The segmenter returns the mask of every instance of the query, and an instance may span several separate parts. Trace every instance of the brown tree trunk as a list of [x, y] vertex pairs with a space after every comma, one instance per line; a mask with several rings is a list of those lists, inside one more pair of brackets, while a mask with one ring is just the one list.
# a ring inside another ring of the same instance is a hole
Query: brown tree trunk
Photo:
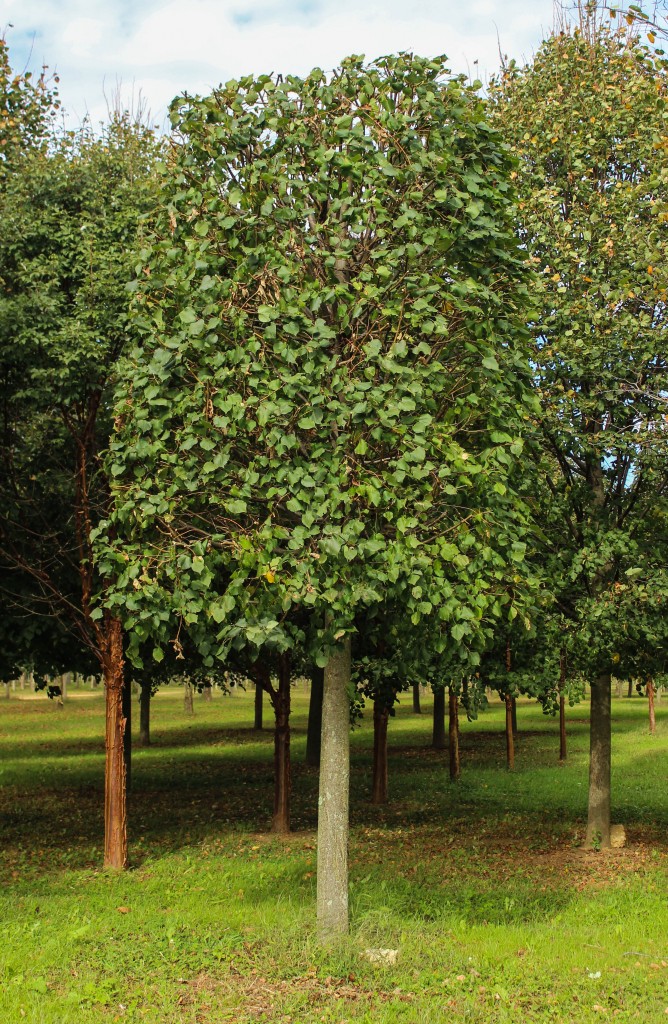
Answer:
[[139, 702], [140, 706], [140, 717], [138, 743], [138, 747], [147, 747], [151, 745], [150, 734], [151, 683], [141, 683]]
[[126, 776], [126, 791], [130, 793], [132, 782], [132, 735], [131, 731], [132, 709], [132, 687], [130, 679], [124, 678], [122, 696], [122, 712], [125, 719], [124, 742], [123, 750]]
[[324, 669], [314, 666], [311, 672], [311, 687], [307, 731], [306, 754], [306, 764], [313, 767], [318, 767], [320, 763], [323, 695]]
[[449, 762], [450, 780], [457, 781], [460, 777], [461, 772], [459, 742], [458, 705], [458, 697], [452, 686], [449, 689], [448, 715], [449, 721]]
[[434, 690], [433, 718], [432, 747], [437, 750], [445, 749], [446, 745], [445, 716], [445, 688], [441, 686]]
[[632, 698], [633, 696], [633, 683], [632, 679], [629, 679], [628, 683], [627, 692], [627, 698]]
[[512, 727], [513, 737], [516, 741], [518, 735], [517, 714], [517, 704], [516, 697], [513, 696], [511, 700], [511, 711]]
[[104, 648], [102, 654], [106, 702], [105, 823], [104, 867], [119, 870], [126, 869], [128, 862], [126, 776], [124, 753], [124, 741], [126, 722], [123, 712], [124, 667], [121, 621], [108, 615], [105, 624]]
[[208, 682], [203, 685], [202, 696], [204, 701], [208, 702], [212, 701], [213, 688], [211, 683]]
[[515, 760], [514, 737], [512, 725], [512, 698], [510, 694], [506, 692], [505, 699], [505, 722], [506, 742], [507, 764], [507, 769], [511, 771], [514, 770]]
[[590, 725], [590, 757], [587, 831], [585, 843], [588, 847], [594, 844], [607, 849], [610, 845], [611, 795], [611, 678], [610, 673], [603, 673], [591, 684]]
[[412, 689], [413, 711], [416, 714], [421, 714], [420, 693], [420, 686], [419, 682], [414, 682], [412, 685]]
[[349, 822], [349, 711], [348, 687], [351, 676], [351, 641], [348, 635], [333, 651], [324, 672], [317, 850], [317, 929], [319, 941], [327, 944], [348, 933], [348, 844]]
[[254, 730], [262, 730], [263, 726], [263, 694], [264, 690], [261, 682], [255, 682], [254, 707]]
[[649, 711], [649, 728], [650, 734], [654, 734], [656, 730], [655, 707], [655, 693], [654, 684], [652, 679], [647, 679], [647, 691]]
[[373, 766], [372, 803], [378, 805], [386, 803], [388, 798], [388, 772], [387, 749], [387, 738], [389, 711], [385, 703], [375, 699], [373, 717], [374, 731]]
[[566, 678], [566, 656], [563, 650], [560, 659], [559, 705], [560, 754], [559, 755], [559, 761], [565, 761], [567, 756], [566, 718], [565, 717], [565, 695], [564, 691]]
[[184, 682], [184, 710], [187, 715], [194, 715], [193, 688], [190, 680], [186, 679]]
[[291, 695], [290, 680], [291, 676], [289, 656], [283, 653], [279, 658], [278, 688], [270, 691], [271, 699], [275, 714], [274, 753], [275, 780], [274, 809], [272, 821], [272, 832], [285, 833], [290, 831], [291, 766], [290, 759], [290, 699]]

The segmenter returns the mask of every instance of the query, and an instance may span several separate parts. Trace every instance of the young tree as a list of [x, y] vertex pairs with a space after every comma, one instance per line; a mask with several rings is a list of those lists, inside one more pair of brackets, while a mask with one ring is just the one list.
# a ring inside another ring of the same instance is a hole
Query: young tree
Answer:
[[90, 670], [89, 661], [96, 660], [105, 677], [107, 705], [105, 793], [105, 865], [122, 869], [127, 861], [125, 779], [126, 717], [123, 706], [123, 636], [120, 618], [93, 605], [101, 584], [93, 566], [91, 538], [98, 521], [108, 513], [109, 484], [99, 458], [111, 430], [110, 393], [118, 359], [129, 338], [127, 281], [132, 276], [132, 255], [139, 222], [154, 201], [153, 168], [158, 148], [154, 134], [126, 114], [117, 114], [98, 136], [88, 127], [50, 139], [50, 146], [36, 146], [2, 178], [0, 193], [0, 373], [3, 414], [2, 460], [5, 471], [0, 478], [0, 582], [8, 605], [36, 615], [56, 620], [71, 636], [69, 660], [60, 667]]
[[650, 528], [650, 514], [665, 496], [668, 437], [664, 421], [668, 366], [666, 358], [666, 288], [668, 281], [665, 171], [661, 167], [665, 140], [666, 79], [636, 35], [608, 27], [592, 5], [582, 6], [580, 25], [547, 39], [527, 68], [509, 64], [492, 90], [496, 118], [519, 159], [520, 235], [540, 279], [542, 308], [535, 321], [533, 364], [536, 389], [543, 405], [540, 426], [547, 470], [539, 517], [553, 555], [554, 590], [579, 639], [577, 668], [591, 678], [591, 751], [587, 841], [609, 842], [611, 730], [610, 703], [614, 646], [606, 642], [599, 626], [600, 604], [638, 570], [646, 582], [665, 559], [665, 531]]
[[225, 658], [232, 645], [283, 652], [303, 643], [325, 667], [320, 778], [318, 923], [323, 940], [347, 930], [347, 757], [351, 635], [376, 608], [393, 601], [415, 624], [434, 615], [466, 651], [484, 614], [502, 615], [511, 602], [502, 581], [512, 568], [518, 580], [525, 547], [525, 513], [509, 486], [510, 471], [522, 452], [521, 433], [528, 414], [523, 346], [524, 270], [512, 233], [508, 158], [475, 90], [447, 76], [444, 61], [401, 55], [368, 64], [351, 57], [331, 77], [316, 69], [307, 78], [242, 78], [201, 99], [178, 100], [171, 113], [179, 138], [164, 195], [165, 217], [144, 259], [135, 309], [144, 340], [129, 359], [117, 406], [118, 433], [112, 445], [115, 508], [102, 560], [115, 583], [107, 607], [124, 618], [138, 645], [149, 636], [177, 644], [186, 629], [206, 659]]

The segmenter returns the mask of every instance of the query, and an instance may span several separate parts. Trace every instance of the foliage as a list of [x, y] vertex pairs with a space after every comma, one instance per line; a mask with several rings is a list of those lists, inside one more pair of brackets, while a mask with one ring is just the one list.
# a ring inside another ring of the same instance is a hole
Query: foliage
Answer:
[[[554, 36], [543, 44], [531, 65], [521, 69], [512, 61], [491, 89], [496, 121], [508, 137], [519, 160], [520, 236], [540, 280], [541, 311], [534, 324], [533, 379], [542, 407], [540, 423], [545, 485], [533, 498], [544, 536], [544, 572], [558, 601], [557, 612], [579, 625], [565, 636], [574, 638], [572, 654], [583, 671], [609, 672], [617, 662], [611, 655], [624, 647], [623, 620], [617, 623], [617, 640], [604, 637], [601, 611], [623, 591], [630, 596], [634, 585], [652, 622], [658, 623], [665, 590], [663, 571], [666, 551], [665, 510], [668, 452], [665, 422], [668, 367], [665, 354], [668, 221], [666, 216], [667, 178], [664, 166], [666, 78], [635, 35], [600, 25], [593, 10], [584, 12], [580, 28]], [[654, 631], [663, 663], [666, 639]]]
[[[165, 216], [142, 262], [134, 315], [143, 340], [127, 362], [117, 401], [118, 430], [110, 451], [116, 509], [100, 556], [102, 570], [118, 580], [112, 601], [139, 643], [148, 636], [177, 643], [183, 625], [207, 658], [224, 657], [231, 644], [315, 645], [324, 663], [327, 644], [391, 597], [413, 623], [436, 615], [465, 651], [484, 615], [516, 614], [524, 584], [520, 571], [527, 540], [523, 512], [508, 484], [510, 470], [521, 456], [526, 404], [522, 319], [525, 308], [524, 274], [511, 232], [508, 158], [473, 89], [446, 75], [444, 63], [401, 54], [366, 66], [353, 56], [330, 78], [316, 68], [306, 79], [259, 77], [230, 82], [207, 98], [176, 100], [171, 115], [180, 138], [163, 190]], [[510, 574], [520, 585], [514, 602], [502, 583]]]

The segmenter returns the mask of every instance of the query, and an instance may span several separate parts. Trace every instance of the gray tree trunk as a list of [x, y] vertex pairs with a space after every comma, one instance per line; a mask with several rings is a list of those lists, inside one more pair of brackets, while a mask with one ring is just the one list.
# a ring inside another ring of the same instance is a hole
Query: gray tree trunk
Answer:
[[351, 643], [348, 635], [333, 652], [324, 672], [321, 749], [319, 784], [317, 862], [317, 930], [320, 943], [330, 943], [348, 932], [348, 871], [349, 745], [349, 702], [347, 689], [351, 673]]
[[585, 844], [589, 847], [593, 844], [605, 849], [610, 846], [611, 789], [611, 673], [603, 673], [591, 684], [590, 723], [590, 754], [588, 819]]

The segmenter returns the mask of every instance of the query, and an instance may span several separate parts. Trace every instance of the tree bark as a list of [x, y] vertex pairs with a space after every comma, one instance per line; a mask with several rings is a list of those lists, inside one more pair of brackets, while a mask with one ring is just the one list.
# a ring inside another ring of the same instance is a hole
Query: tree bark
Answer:
[[374, 805], [386, 804], [388, 797], [388, 771], [387, 748], [387, 738], [389, 715], [389, 710], [383, 701], [375, 700], [373, 717], [374, 729], [372, 801]]
[[649, 711], [649, 728], [650, 734], [654, 734], [656, 730], [655, 707], [655, 693], [654, 684], [652, 679], [647, 679], [647, 691]]
[[451, 686], [449, 689], [449, 712], [448, 716], [449, 720], [449, 764], [450, 780], [457, 781], [460, 777], [461, 772], [459, 742], [458, 705], [458, 699], [457, 694]]
[[263, 687], [261, 682], [255, 682], [254, 707], [254, 730], [262, 730], [263, 726]]
[[514, 737], [512, 723], [512, 698], [510, 694], [506, 692], [505, 699], [505, 725], [506, 739], [507, 769], [510, 771], [514, 770], [515, 760]]
[[412, 685], [413, 713], [417, 714], [421, 714], [420, 695], [420, 686], [419, 682], [414, 682]]
[[104, 867], [123, 871], [128, 865], [126, 776], [124, 753], [124, 741], [126, 722], [123, 712], [123, 697], [124, 667], [121, 621], [107, 614], [102, 660], [105, 686], [106, 712], [105, 807], [105, 826]]
[[433, 718], [432, 747], [437, 750], [445, 749], [446, 745], [445, 718], [445, 689], [441, 686], [434, 690]]
[[212, 701], [213, 688], [211, 683], [209, 682], [204, 684], [202, 691], [202, 696], [204, 701], [208, 702]]
[[306, 755], [306, 764], [313, 767], [318, 767], [320, 763], [322, 720], [324, 669], [314, 666], [311, 672], [311, 689], [307, 730]]
[[122, 711], [125, 721], [123, 752], [126, 776], [126, 789], [128, 793], [131, 791], [132, 779], [132, 736], [131, 731], [132, 709], [132, 685], [130, 679], [124, 678], [123, 682], [122, 699]]
[[318, 824], [317, 863], [317, 933], [321, 943], [332, 943], [337, 937], [348, 934], [348, 841], [349, 819], [349, 708], [348, 689], [351, 673], [351, 643], [349, 635], [333, 651], [324, 672]]
[[588, 811], [588, 819], [585, 844], [589, 846], [595, 844], [607, 849], [610, 845], [611, 795], [611, 678], [610, 673], [603, 673], [591, 684], [590, 725], [590, 757]]
[[151, 683], [141, 683], [139, 702], [140, 706], [140, 717], [138, 743], [138, 747], [147, 747], [151, 745], [150, 732], [151, 687]]
[[290, 682], [291, 677], [289, 656], [283, 653], [279, 658], [279, 668], [278, 689], [273, 689], [270, 693], [275, 715], [274, 748], [275, 786], [272, 831], [279, 833], [288, 833], [290, 829], [291, 765], [290, 758], [290, 699], [291, 695]]
[[632, 679], [629, 679], [628, 683], [627, 692], [627, 698], [632, 698], [633, 696], [633, 683]]
[[511, 700], [511, 712], [512, 726], [513, 738], [516, 740], [518, 736], [517, 713], [517, 704], [516, 697], [513, 696]]
[[187, 678], [184, 682], [184, 710], [187, 715], [194, 715], [193, 689], [192, 685]]

